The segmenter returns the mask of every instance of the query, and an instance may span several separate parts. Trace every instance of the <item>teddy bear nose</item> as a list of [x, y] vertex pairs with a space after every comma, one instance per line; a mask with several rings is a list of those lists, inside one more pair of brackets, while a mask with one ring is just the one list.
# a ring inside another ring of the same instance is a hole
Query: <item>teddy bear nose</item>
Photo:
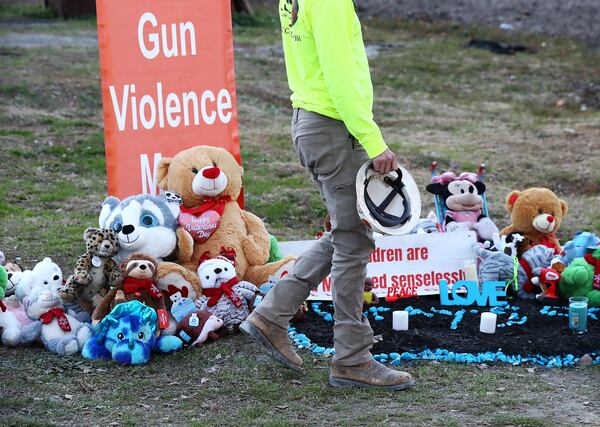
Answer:
[[217, 274], [220, 274], [223, 270], [221, 268], [217, 268], [215, 270], [214, 268], [214, 272]]
[[145, 270], [147, 268], [146, 265], [142, 264], [142, 266], [141, 264], [139, 268], [142, 270]]
[[11, 279], [12, 275], [12, 273], [8, 273], [7, 278], [8, 276], [9, 281]]
[[552, 223], [554, 220], [553, 216], [549, 215], [547, 217], [547, 221], [550, 223]]
[[210, 168], [204, 169], [202, 173], [203, 177], [210, 179], [216, 179], [220, 174], [220, 169], [217, 167], [214, 167]]

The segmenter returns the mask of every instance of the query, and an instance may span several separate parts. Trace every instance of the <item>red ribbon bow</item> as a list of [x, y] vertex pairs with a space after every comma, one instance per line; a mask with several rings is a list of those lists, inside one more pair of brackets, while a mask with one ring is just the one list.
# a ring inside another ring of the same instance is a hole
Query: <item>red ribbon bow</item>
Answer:
[[153, 299], [158, 299], [163, 296], [162, 292], [154, 285], [154, 281], [151, 279], [139, 279], [132, 277], [128, 277], [123, 281], [124, 289], [125, 293], [136, 293], [140, 290], [145, 290], [151, 295]]
[[219, 198], [207, 198], [207, 200], [199, 206], [192, 208], [181, 207], [181, 212], [190, 214], [195, 216], [199, 216], [208, 211], [212, 210], [216, 212], [222, 216], [226, 205], [228, 203], [232, 200], [230, 196], [226, 196]]
[[593, 255], [588, 253], [584, 257], [585, 261], [589, 264], [595, 267], [594, 275], [593, 284], [593, 288], [597, 290], [600, 290], [600, 259], [597, 259], [592, 256]]
[[225, 295], [225, 297], [230, 299], [233, 304], [238, 308], [242, 306], [241, 298], [236, 295], [233, 290], [232, 287], [238, 283], [239, 281], [236, 276], [228, 281], [223, 283], [217, 288], [207, 288], [203, 289], [203, 294], [209, 298], [208, 302], [208, 306], [212, 307], [217, 304], [222, 295]]
[[67, 332], [71, 331], [71, 327], [67, 317], [63, 309], [56, 307], [41, 315], [40, 319], [43, 324], [47, 324], [51, 323], [54, 318], [56, 318], [59, 326], [63, 331]]

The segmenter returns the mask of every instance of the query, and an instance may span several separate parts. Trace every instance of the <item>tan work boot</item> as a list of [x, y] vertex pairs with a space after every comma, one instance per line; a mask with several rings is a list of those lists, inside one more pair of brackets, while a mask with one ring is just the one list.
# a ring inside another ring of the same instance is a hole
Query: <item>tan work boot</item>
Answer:
[[301, 370], [303, 362], [293, 348], [286, 329], [284, 329], [274, 324], [256, 312], [253, 312], [240, 326], [240, 330], [268, 349], [274, 359], [292, 369]]
[[393, 391], [406, 389], [414, 386], [414, 381], [410, 374], [392, 369], [387, 367], [373, 359], [363, 364], [352, 366], [337, 366], [333, 364], [330, 372], [329, 383], [335, 387], [356, 387], [368, 389], [372, 388], [376, 388]]

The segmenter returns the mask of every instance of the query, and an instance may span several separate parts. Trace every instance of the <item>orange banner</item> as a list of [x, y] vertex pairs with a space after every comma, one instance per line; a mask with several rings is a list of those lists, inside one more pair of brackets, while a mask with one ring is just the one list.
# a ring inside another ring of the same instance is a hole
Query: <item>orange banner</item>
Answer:
[[97, 17], [105, 133], [106, 156], [109, 194], [120, 198], [139, 193], [157, 194], [156, 168], [161, 157], [172, 156], [184, 149], [197, 145], [211, 145], [225, 148], [240, 160], [230, 0], [97, 0]]

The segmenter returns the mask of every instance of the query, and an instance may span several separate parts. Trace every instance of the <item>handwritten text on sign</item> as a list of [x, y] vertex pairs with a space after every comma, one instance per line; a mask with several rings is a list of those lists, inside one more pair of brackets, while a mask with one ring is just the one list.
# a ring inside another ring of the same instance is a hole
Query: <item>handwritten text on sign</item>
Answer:
[[230, 2], [220, 1], [174, 0], [125, 0], [119, 1], [97, 0], [98, 26], [109, 194], [122, 197], [143, 192], [157, 194], [156, 169], [161, 156], [172, 156], [180, 151], [195, 145], [208, 144], [226, 148], [240, 161], [238, 136]]
[[[386, 236], [376, 237], [376, 250], [372, 253], [367, 269], [368, 276], [372, 278], [375, 294], [380, 297], [395, 296], [402, 298], [418, 295], [439, 294], [439, 282], [443, 280], [451, 285], [458, 281], [466, 279], [464, 267], [466, 262], [476, 262], [471, 246], [476, 239], [475, 235], [469, 232], [457, 233], [426, 234], [399, 236]], [[281, 249], [284, 255], [299, 255], [310, 247], [315, 241], [281, 242]], [[311, 295], [311, 299], [326, 300], [331, 299], [332, 278], [328, 275]]]

